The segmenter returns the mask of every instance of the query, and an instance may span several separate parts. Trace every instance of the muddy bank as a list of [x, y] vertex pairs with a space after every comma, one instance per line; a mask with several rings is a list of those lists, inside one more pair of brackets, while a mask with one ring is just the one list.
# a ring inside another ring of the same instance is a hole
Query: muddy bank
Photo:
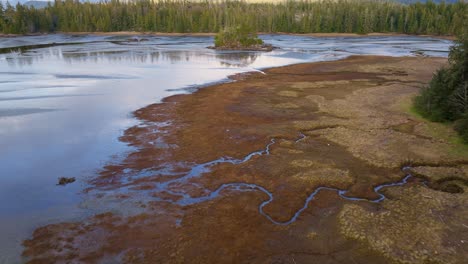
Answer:
[[[367, 56], [349, 58], [345, 60], [288, 66], [232, 77], [237, 81], [208, 87], [188, 95], [178, 95], [136, 111], [135, 115], [143, 123], [127, 130], [121, 140], [136, 148], [123, 162], [108, 165], [90, 183], [87, 193], [89, 199], [83, 206], [111, 202], [119, 205], [119, 210], [95, 216], [82, 222], [54, 224], [37, 229], [30, 240], [25, 241], [24, 256], [32, 263], [83, 261], [88, 263], [110, 261], [134, 263], [349, 263], [350, 259], [357, 263], [463, 263], [467, 253], [465, 241], [468, 230], [462, 223], [468, 217], [467, 171], [468, 152], [440, 134], [449, 135], [451, 128], [425, 122], [404, 111], [404, 105], [446, 60], [441, 58], [398, 58]], [[439, 187], [441, 174], [455, 174], [450, 182], [463, 191], [452, 193]], [[405, 178], [408, 172], [401, 170], [402, 165], [412, 165], [411, 173], [418, 177]], [[387, 183], [404, 183], [397, 186], [383, 188], [376, 191], [376, 187]], [[347, 190], [341, 197], [336, 190]], [[440, 133], [434, 135], [435, 125]]]

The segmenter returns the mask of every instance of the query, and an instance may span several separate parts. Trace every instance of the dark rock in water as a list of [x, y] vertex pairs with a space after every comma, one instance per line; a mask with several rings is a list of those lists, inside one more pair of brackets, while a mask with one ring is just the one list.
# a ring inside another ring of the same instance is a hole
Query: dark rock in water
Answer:
[[127, 42], [140, 42], [149, 41], [149, 39], [145, 38], [129, 38], [128, 37]]
[[415, 56], [423, 57], [427, 57], [427, 56], [424, 52], [420, 50], [417, 50], [412, 52]]
[[258, 44], [260, 45], [242, 46], [223, 46], [217, 47], [211, 46], [207, 48], [217, 50], [238, 51], [271, 51], [275, 49], [277, 49], [277, 47], [275, 47], [270, 44]]
[[57, 185], [66, 185], [74, 182], [77, 180], [73, 177], [69, 178], [65, 177], [60, 177]]

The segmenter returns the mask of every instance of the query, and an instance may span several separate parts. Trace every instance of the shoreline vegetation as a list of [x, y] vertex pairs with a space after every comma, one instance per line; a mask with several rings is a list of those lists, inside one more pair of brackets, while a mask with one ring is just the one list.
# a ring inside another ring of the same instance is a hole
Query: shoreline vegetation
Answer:
[[[147, 125], [128, 128], [120, 140], [136, 148], [125, 159], [104, 167], [99, 176], [90, 180], [87, 192], [97, 202], [111, 200], [132, 208], [140, 208], [142, 212], [129, 216], [106, 212], [77, 222], [57, 223], [38, 228], [25, 243], [24, 257], [31, 263], [84, 261], [94, 263], [118, 256], [127, 263], [181, 263], [189, 261], [195, 263], [243, 263], [287, 262], [293, 257], [299, 263], [324, 262], [331, 251], [336, 259], [352, 259], [358, 263], [438, 263], [461, 264], [464, 260], [464, 222], [468, 213], [465, 205], [468, 192], [468, 151], [453, 154], [454, 143], [434, 134], [428, 121], [415, 118], [401, 109], [401, 102], [411, 100], [418, 92], [420, 85], [428, 84], [434, 71], [447, 63], [446, 58], [365, 56], [353, 56], [339, 61], [308, 63], [266, 69], [263, 73], [249, 73], [232, 76], [235, 81], [208, 86], [193, 93], [167, 97], [162, 102], [136, 110], [134, 116]], [[415, 176], [404, 186], [393, 186], [382, 190], [388, 198], [377, 204], [342, 200], [335, 192], [325, 191], [318, 193], [292, 225], [279, 226], [266, 219], [258, 210], [267, 199], [264, 193], [253, 190], [227, 188], [209, 200], [183, 205], [184, 199], [201, 197], [231, 183], [255, 184], [269, 191], [272, 197], [262, 210], [273, 219], [281, 223], [291, 218], [304, 203], [309, 195], [322, 186], [348, 190], [350, 196], [372, 200], [377, 198], [373, 188], [380, 184], [398, 181], [405, 176], [400, 168], [409, 165], [405, 172]], [[209, 163], [214, 160], [231, 161], [263, 149], [269, 142], [267, 155], [259, 155], [244, 163]], [[176, 182], [169, 191], [161, 191], [159, 187], [188, 173], [187, 181]], [[209, 170], [199, 170], [198, 164], [212, 164]], [[450, 134], [452, 129], [440, 126], [441, 134]], [[164, 142], [165, 148], [150, 143], [156, 140]], [[265, 243], [265, 241], [280, 241], [284, 243]], [[88, 241], [95, 241], [91, 248]]]
[[[156, 36], [179, 37], [214, 37], [218, 33], [176, 33], [136, 31], [117, 31], [115, 32], [64, 32], [42, 33], [11, 34], [6, 34], [0, 33], [0, 37], [12, 37], [10, 38], [26, 36], [40, 36], [57, 34], [70, 35], [85, 35], [108, 36]], [[343, 37], [387, 37], [396, 36], [409, 37], [413, 36], [420, 37], [428, 37], [451, 40], [455, 40], [457, 37], [453, 35], [417, 35], [413, 34], [391, 33], [369, 33], [365, 34], [349, 33], [294, 33], [278, 32], [274, 33], [262, 32], [258, 32], [257, 35], [279, 35], [302, 36], [306, 36], [318, 38]]]
[[270, 44], [266, 44], [263, 40], [259, 38], [256, 32], [252, 28], [245, 24], [242, 24], [237, 26], [227, 27], [222, 30], [217, 34], [215, 35], [214, 42], [214, 46], [208, 48], [219, 50], [233, 50], [256, 51], [271, 51], [276, 48]]
[[425, 3], [405, 4], [387, 1], [353, 0], [323, 1], [291, 1], [276, 3], [248, 3], [241, 1], [203, 1], [199, 2], [179, 1], [154, 1], [148, 0], [124, 2], [116, 0], [94, 3], [69, 0], [62, 1], [58, 0], [44, 8], [37, 9], [24, 5], [0, 4], [0, 31], [4, 34], [15, 34], [65, 32], [112, 32], [127, 31], [181, 33], [197, 33], [218, 32], [223, 28], [245, 23], [251, 26], [255, 32], [273, 33], [277, 32], [296, 33], [354, 33], [363, 34], [377, 32], [393, 32], [422, 35], [457, 35], [465, 26], [468, 3], [462, 1], [452, 4], [441, 3], [437, 4], [430, 1]]
[[435, 122], [446, 122], [454, 124], [454, 128], [459, 134], [464, 143], [468, 145], [468, 29], [464, 28], [465, 32], [455, 41], [455, 45], [451, 47], [449, 55], [449, 65], [441, 68], [436, 72], [428, 86], [423, 88], [418, 96], [414, 100], [413, 106], [415, 111], [423, 117]]

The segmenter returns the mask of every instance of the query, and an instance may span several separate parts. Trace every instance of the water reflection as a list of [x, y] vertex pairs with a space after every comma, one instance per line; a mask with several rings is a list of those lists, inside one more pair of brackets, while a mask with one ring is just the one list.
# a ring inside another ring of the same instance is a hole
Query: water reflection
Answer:
[[42, 63], [47, 60], [62, 60], [68, 64], [101, 63], [111, 63], [156, 64], [164, 61], [170, 63], [177, 63], [194, 61], [199, 60], [207, 60], [218, 61], [222, 67], [247, 67], [255, 62], [258, 56], [257, 52], [214, 52], [208, 51], [204, 52], [194, 51], [156, 51], [146, 50], [148, 51], [118, 50], [100, 51], [84, 52], [80, 50], [75, 50], [71, 51], [56, 47], [48, 50], [34, 51], [29, 51], [23, 54], [12, 53], [5, 59], [10, 67], [20, 67], [32, 65], [34, 63]]
[[16, 116], [32, 114], [39, 113], [43, 113], [47, 112], [58, 111], [58, 109], [51, 109], [31, 108], [24, 108], [18, 109], [13, 108], [9, 109], [0, 109], [0, 118], [3, 117], [12, 117]]

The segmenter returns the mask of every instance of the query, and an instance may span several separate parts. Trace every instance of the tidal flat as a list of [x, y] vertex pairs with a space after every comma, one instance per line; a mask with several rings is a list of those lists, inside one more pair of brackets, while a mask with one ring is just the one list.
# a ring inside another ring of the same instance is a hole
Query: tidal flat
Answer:
[[[19, 68], [4, 81], [21, 83], [20, 74], [40, 75], [36, 71], [43, 70], [53, 72], [40, 83], [4, 87], [16, 90], [21, 99], [0, 101], [6, 104], [21, 101], [30, 109], [53, 109], [57, 111], [9, 115], [0, 120], [12, 125], [13, 118], [60, 117], [68, 121], [70, 112], [85, 111], [90, 131], [104, 120], [123, 120], [101, 135], [110, 141], [91, 141], [89, 145], [113, 146], [96, 157], [98, 163], [79, 163], [79, 168], [89, 167], [84, 177], [76, 167], [66, 174], [37, 169], [36, 176], [50, 183], [60, 176], [77, 177], [78, 182], [61, 189], [60, 194], [50, 194], [49, 199], [80, 193], [67, 204], [80, 209], [72, 218], [55, 213], [56, 219], [35, 223], [29, 238], [23, 236], [22, 260], [31, 263], [103, 262], [146, 263], [350, 263], [462, 263], [467, 256], [467, 207], [468, 151], [453, 140], [455, 136], [450, 127], [427, 122], [411, 113], [408, 106], [411, 99], [430, 79], [434, 71], [445, 64], [449, 41], [423, 38], [410, 38], [423, 45], [410, 46], [407, 38], [388, 37], [315, 39], [310, 37], [280, 36], [265, 37], [283, 48], [272, 53], [219, 53], [205, 49], [211, 38], [187, 37], [154, 39], [136, 44], [120, 36], [87, 44], [46, 47], [47, 53], [41, 48], [5, 54], [2, 75]], [[41, 93], [35, 100], [20, 93], [20, 89], [39, 91], [49, 84], [54, 79], [54, 89], [68, 89], [71, 83], [83, 88], [88, 96], [80, 96], [74, 88], [70, 101], [104, 96], [98, 109], [72, 108], [60, 103], [63, 98]], [[196, 86], [172, 83], [184, 79], [189, 71], [195, 76], [208, 76]], [[69, 60], [64, 68], [34, 68], [37, 63], [52, 58], [56, 62]], [[64, 171], [77, 155], [70, 155], [57, 162], [55, 169]], [[167, 76], [166, 81], [148, 80], [144, 75], [173, 73], [176, 68], [180, 74]], [[107, 97], [106, 85], [120, 92], [119, 96]], [[164, 87], [155, 94], [149, 99], [148, 92], [160, 83]], [[208, 66], [200, 73], [200, 54]], [[43, 201], [30, 205], [32, 209], [49, 204]], [[9, 174], [15, 175], [17, 168], [11, 163]], [[84, 52], [91, 47], [108, 51]], [[96, 65], [90, 70], [84, 70], [83, 65]], [[54, 105], [37, 103], [58, 100]], [[85, 146], [78, 135], [75, 143]], [[49, 150], [50, 158], [58, 154]], [[427, 56], [414, 56], [422, 51]], [[132, 117], [124, 114], [134, 110]], [[142, 94], [140, 98], [128, 94]]]
[[[401, 110], [399, 103], [415, 94], [419, 85], [429, 80], [433, 71], [444, 64], [446, 60], [439, 58], [397, 58], [373, 56], [356, 56], [338, 61], [296, 65], [270, 69], [263, 72], [238, 75], [235, 82], [207, 87], [192, 94], [171, 96], [160, 103], [137, 110], [134, 114], [144, 124], [127, 129], [120, 139], [136, 149], [121, 162], [107, 166], [92, 180], [86, 192], [97, 200], [111, 200], [142, 209], [128, 216], [111, 213], [99, 214], [84, 221], [49, 225], [36, 230], [32, 239], [25, 242], [25, 255], [31, 257], [31, 263], [62, 262], [77, 260], [90, 262], [115, 261], [133, 263], [215, 263], [286, 263], [294, 260], [298, 263], [343, 263], [351, 259], [358, 263], [463, 263], [467, 253], [464, 241], [468, 230], [464, 223], [468, 215], [467, 199], [468, 155], [452, 154], [452, 143], [433, 137], [426, 131], [428, 124], [417, 120]], [[441, 173], [463, 191], [454, 193], [435, 187]], [[390, 184], [381, 188], [382, 200], [376, 188], [384, 184]], [[397, 129], [406, 124], [413, 129]]]

